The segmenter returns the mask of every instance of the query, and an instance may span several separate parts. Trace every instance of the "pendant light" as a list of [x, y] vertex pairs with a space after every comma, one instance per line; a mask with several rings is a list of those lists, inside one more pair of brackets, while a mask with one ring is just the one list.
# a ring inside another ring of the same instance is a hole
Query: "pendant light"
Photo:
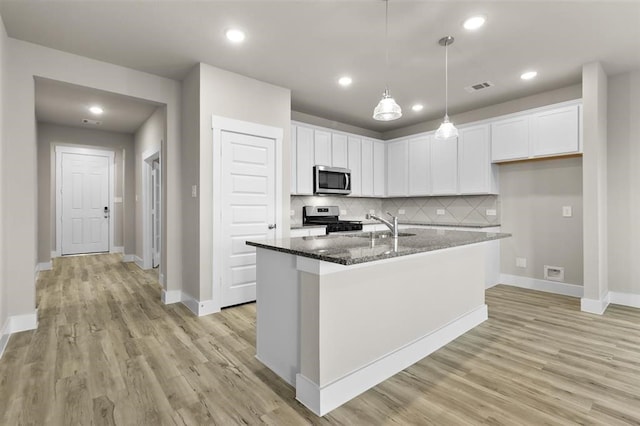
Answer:
[[448, 46], [454, 43], [454, 38], [450, 36], [446, 36], [439, 40], [439, 44], [445, 47], [445, 115], [443, 121], [435, 134], [435, 138], [439, 140], [444, 140], [456, 137], [458, 136], [458, 130], [449, 119], [448, 112]]
[[383, 93], [382, 98], [374, 110], [373, 117], [375, 120], [382, 121], [390, 121], [398, 119], [403, 115], [400, 107], [390, 95], [387, 82], [388, 78], [389, 59], [388, 48], [388, 0], [385, 0], [385, 52], [386, 56], [385, 71], [385, 89]]

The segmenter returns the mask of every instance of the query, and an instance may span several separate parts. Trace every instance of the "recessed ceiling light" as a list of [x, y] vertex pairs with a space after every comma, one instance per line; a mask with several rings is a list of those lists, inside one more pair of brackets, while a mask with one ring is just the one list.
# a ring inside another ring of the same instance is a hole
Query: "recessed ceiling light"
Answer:
[[228, 29], [225, 34], [227, 39], [232, 42], [235, 43], [240, 43], [245, 40], [245, 33], [242, 31], [238, 29]]
[[519, 77], [524, 80], [529, 80], [534, 78], [537, 76], [537, 72], [535, 71], [529, 71], [524, 73]]
[[486, 20], [487, 19], [483, 16], [474, 16], [465, 20], [463, 24], [463, 27], [468, 30], [475, 30], [481, 27], [485, 24]]
[[96, 115], [99, 115], [103, 113], [104, 112], [102, 108], [98, 106], [91, 106], [89, 109], [90, 112]]
[[416, 112], [422, 111], [424, 107], [422, 104], [416, 104], [412, 106], [412, 110]]
[[346, 87], [351, 85], [352, 83], [352, 78], [348, 76], [344, 76], [340, 78], [339, 78], [338, 82], [341, 86]]

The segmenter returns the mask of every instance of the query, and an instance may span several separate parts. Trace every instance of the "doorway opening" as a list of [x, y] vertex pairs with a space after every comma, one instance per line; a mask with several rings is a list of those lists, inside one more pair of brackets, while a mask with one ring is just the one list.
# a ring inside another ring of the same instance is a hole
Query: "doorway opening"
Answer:
[[[149, 151], [142, 154], [143, 162], [142, 163], [143, 173], [143, 269], [159, 268], [161, 259], [162, 229], [162, 180], [161, 157], [160, 151]], [[162, 284], [162, 276], [160, 273], [159, 279]], [[161, 147], [164, 141], [160, 141]]]

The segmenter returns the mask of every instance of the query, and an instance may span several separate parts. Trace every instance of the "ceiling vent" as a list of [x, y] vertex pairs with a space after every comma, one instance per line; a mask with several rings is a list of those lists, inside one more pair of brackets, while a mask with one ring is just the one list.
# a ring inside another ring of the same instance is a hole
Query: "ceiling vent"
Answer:
[[470, 93], [476, 92], [485, 89], [496, 86], [491, 82], [489, 81], [488, 81], [480, 83], [474, 84], [470, 86], [465, 87], [465, 90]]
[[94, 120], [85, 118], [85, 119], [82, 120], [82, 123], [85, 124], [97, 126], [101, 125], [103, 123], [100, 121]]

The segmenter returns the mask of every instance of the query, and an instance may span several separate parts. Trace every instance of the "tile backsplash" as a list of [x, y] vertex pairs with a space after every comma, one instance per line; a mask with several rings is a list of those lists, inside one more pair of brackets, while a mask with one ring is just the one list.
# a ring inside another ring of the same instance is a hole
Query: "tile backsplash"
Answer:
[[[444, 196], [422, 197], [390, 198], [383, 199], [377, 198], [364, 198], [333, 196], [291, 196], [291, 209], [294, 213], [291, 217], [291, 226], [298, 226], [302, 224], [302, 207], [306, 205], [338, 205], [341, 211], [340, 219], [363, 220], [366, 214], [372, 209], [379, 215], [387, 211], [398, 216], [401, 221], [432, 222], [458, 224], [470, 223], [493, 224], [500, 224], [500, 214], [499, 197], [495, 195], [474, 195], [472, 196]], [[496, 216], [487, 215], [487, 210], [495, 210]], [[404, 210], [404, 214], [400, 214], [400, 210]], [[436, 214], [440, 211], [443, 215]]]

